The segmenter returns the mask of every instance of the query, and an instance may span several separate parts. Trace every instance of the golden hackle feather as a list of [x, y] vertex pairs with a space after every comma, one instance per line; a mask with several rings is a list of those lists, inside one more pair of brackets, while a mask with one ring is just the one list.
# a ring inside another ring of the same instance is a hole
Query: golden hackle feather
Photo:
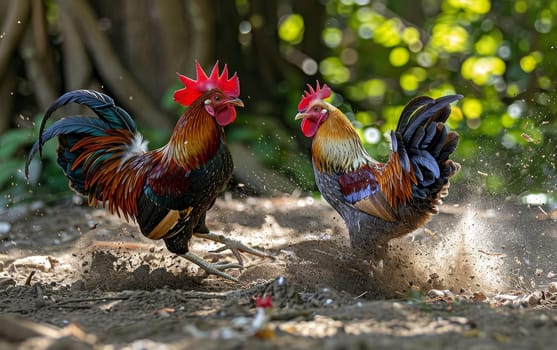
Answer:
[[364, 164], [371, 160], [364, 148], [356, 131], [346, 116], [339, 110], [333, 106], [328, 104], [329, 112], [329, 116], [320, 126], [314, 138], [312, 145], [312, 153], [313, 161], [317, 169], [321, 172], [331, 173], [336, 172], [354, 171]]

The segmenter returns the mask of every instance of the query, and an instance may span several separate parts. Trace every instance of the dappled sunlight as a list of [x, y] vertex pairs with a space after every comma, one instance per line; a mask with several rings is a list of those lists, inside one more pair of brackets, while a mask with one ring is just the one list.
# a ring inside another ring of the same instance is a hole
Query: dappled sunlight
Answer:
[[466, 79], [472, 80], [476, 85], [484, 85], [495, 82], [494, 77], [503, 75], [506, 70], [506, 66], [503, 60], [497, 57], [477, 57], [473, 56], [465, 60], [462, 65], [461, 72], [462, 76]]
[[[514, 348], [551, 348], [555, 338], [557, 294], [557, 0], [326, 0], [142, 1], [139, 6], [115, 6], [108, 0], [52, 1], [4, 1], [0, 7], [0, 319], [0, 344], [13, 348], [184, 349], [433, 349], [449, 347], [477, 349]], [[198, 78], [216, 60], [228, 77]], [[108, 212], [115, 206], [129, 216], [130, 222]], [[90, 104], [78, 105], [92, 96], [104, 96]], [[88, 133], [107, 142], [86, 142]], [[67, 182], [90, 199], [73, 194]], [[91, 153], [77, 155], [83, 145]], [[147, 153], [142, 140], [151, 142]], [[197, 73], [197, 81], [185, 77]]]
[[400, 84], [401, 88], [408, 92], [415, 92], [419, 87], [421, 83], [427, 79], [427, 71], [420, 67], [413, 67], [407, 71], [402, 73], [400, 77]]
[[[355, 125], [368, 150], [377, 145], [376, 129], [383, 135], [394, 128], [402, 107], [411, 97], [422, 94], [437, 97], [459, 92], [465, 96], [460, 105], [456, 105], [448, 122], [449, 126], [461, 134], [462, 146], [457, 149], [457, 155], [466, 160], [468, 167], [479, 168], [483, 165], [472, 154], [483, 152], [500, 154], [501, 162], [494, 165], [502, 170], [492, 173], [499, 174], [521, 154], [534, 153], [537, 147], [540, 156], [531, 160], [530, 174], [534, 184], [552, 192], [554, 186], [547, 186], [556, 175], [555, 165], [546, 161], [551, 158], [556, 139], [548, 127], [539, 127], [539, 118], [550, 124], [554, 123], [555, 89], [549, 74], [554, 71], [554, 65], [549, 64], [548, 55], [554, 60], [556, 56], [555, 39], [551, 31], [556, 13], [554, 4], [544, 8], [542, 4], [528, 7], [526, 1], [518, 1], [510, 4], [504, 14], [488, 0], [449, 0], [440, 2], [439, 7], [423, 3], [423, 11], [432, 17], [419, 26], [390, 11], [389, 2], [332, 0], [327, 3], [327, 18], [321, 39], [332, 54], [322, 58], [319, 63], [319, 71], [327, 82], [335, 86], [335, 92], [347, 97], [338, 106], [350, 116], [355, 116]], [[493, 188], [506, 188], [509, 193], [521, 193], [525, 188], [514, 186], [518, 182], [507, 176], [492, 175], [489, 180]], [[536, 30], [541, 40], [532, 40], [531, 30]], [[387, 139], [379, 137], [379, 146], [386, 144]], [[514, 40], [518, 32], [526, 34]], [[353, 110], [346, 110], [349, 104]], [[518, 22], [516, 15], [522, 16]]]
[[350, 72], [348, 68], [343, 64], [340, 58], [336, 57], [329, 57], [323, 60], [322, 60], [319, 66], [319, 70], [323, 76], [328, 77], [326, 78], [335, 84], [341, 84], [347, 82], [350, 78]]
[[297, 14], [293, 14], [285, 17], [279, 24], [279, 31], [278, 33], [280, 38], [285, 41], [294, 44], [299, 43], [303, 38], [304, 26], [304, 22], [303, 17]]
[[347, 88], [347, 95], [352, 99], [356, 101], [367, 100], [382, 101], [387, 88], [387, 87], [384, 81], [380, 79], [369, 79], [355, 84]]
[[490, 0], [447, 0], [447, 4], [455, 9], [462, 9], [467, 11], [473, 14], [485, 14], [489, 12], [491, 8]]
[[527, 73], [529, 73], [535, 70], [538, 64], [540, 64], [543, 60], [543, 55], [539, 52], [533, 52], [530, 54], [525, 56], [520, 59], [520, 66], [523, 71]]
[[460, 26], [454, 25], [448, 25], [444, 23], [440, 23], [434, 27], [430, 43], [433, 48], [439, 51], [445, 51], [449, 53], [457, 53], [465, 51], [468, 49], [468, 33], [466, 29]]

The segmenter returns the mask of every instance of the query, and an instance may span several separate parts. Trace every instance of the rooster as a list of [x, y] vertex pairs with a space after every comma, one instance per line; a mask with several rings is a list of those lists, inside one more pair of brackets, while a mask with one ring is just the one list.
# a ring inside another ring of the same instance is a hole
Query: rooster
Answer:
[[452, 95], [434, 99], [424, 96], [417, 97], [410, 101], [401, 114], [396, 130], [390, 133], [392, 151], [386, 163], [377, 162], [368, 155], [354, 127], [342, 112], [324, 100], [331, 95], [331, 90], [326, 84], [321, 87], [318, 82], [315, 90], [310, 84], [301, 99], [295, 119], [300, 120], [302, 133], [312, 140], [311, 154], [315, 178], [318, 188], [325, 199], [343, 218], [348, 228], [352, 247], [373, 254], [385, 246], [389, 240], [406, 234], [425, 224], [433, 214], [437, 214], [441, 199], [448, 194], [449, 179], [459, 171], [460, 165], [448, 158], [458, 145], [459, 137], [457, 133], [448, 131], [445, 123], [450, 113], [450, 103], [462, 99], [462, 95]]
[[[148, 152], [146, 142], [136, 128], [135, 122], [125, 110], [115, 105], [113, 99], [102, 93], [90, 90], [79, 90], [68, 92], [57, 99], [47, 111], [41, 123], [38, 140], [31, 149], [26, 163], [26, 176], [29, 176], [29, 164], [36, 152], [40, 153], [44, 144], [53, 137], [58, 137], [57, 161], [68, 179], [70, 187], [78, 193], [87, 197], [91, 207], [101, 203], [112, 213], [137, 222], [143, 235], [154, 240], [163, 239], [168, 250], [196, 264], [208, 273], [234, 280], [225, 270], [242, 267], [241, 251], [263, 257], [267, 255], [239, 242], [211, 232], [205, 225], [206, 212], [211, 208], [220, 192], [232, 177], [233, 161], [225, 141], [224, 127], [236, 119], [236, 107], [243, 107], [243, 101], [238, 98], [240, 93], [239, 79], [236, 73], [229, 78], [226, 64], [220, 76], [217, 61], [208, 77], [196, 61], [196, 81], [178, 73], [179, 80], [186, 86], [174, 93], [174, 101], [188, 107], [176, 124], [167, 145]], [[218, 251], [230, 248], [239, 263], [210, 263], [188, 250], [188, 244], [193, 235], [225, 244]], [[88, 107], [96, 116], [72, 115], [57, 121], [45, 130], [45, 124], [55, 110], [72, 102]]]

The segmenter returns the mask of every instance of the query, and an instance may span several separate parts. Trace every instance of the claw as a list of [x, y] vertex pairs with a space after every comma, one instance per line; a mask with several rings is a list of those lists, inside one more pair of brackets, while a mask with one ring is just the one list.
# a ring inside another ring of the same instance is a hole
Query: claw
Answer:
[[233, 239], [227, 238], [224, 236], [210, 232], [208, 233], [194, 233], [195, 236], [201, 238], [211, 240], [223, 244], [224, 246], [210, 252], [218, 253], [228, 249], [230, 249], [232, 253], [238, 261], [239, 264], [243, 266], [243, 260], [240, 252], [251, 254], [263, 258], [272, 256], [266, 253], [250, 247], [238, 241]]
[[238, 279], [224, 272], [224, 270], [235, 268], [240, 269], [244, 267], [240, 264], [221, 262], [211, 263], [196, 255], [188, 251], [187, 253], [180, 255], [195, 264], [201, 268], [209, 274], [213, 274], [239, 283]]

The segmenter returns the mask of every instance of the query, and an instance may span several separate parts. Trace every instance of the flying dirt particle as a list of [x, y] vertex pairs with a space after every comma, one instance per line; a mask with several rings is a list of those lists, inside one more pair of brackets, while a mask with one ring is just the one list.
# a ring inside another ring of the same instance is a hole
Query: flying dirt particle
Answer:
[[506, 255], [502, 253], [488, 252], [484, 250], [480, 249], [478, 249], [478, 253], [479, 252], [486, 255], [495, 256], [503, 256]]
[[169, 307], [165, 307], [155, 311], [154, 314], [158, 315], [162, 317], [168, 317], [176, 311], [174, 308]]
[[540, 206], [538, 206], [538, 208], [545, 216], [549, 216], [549, 214]]

